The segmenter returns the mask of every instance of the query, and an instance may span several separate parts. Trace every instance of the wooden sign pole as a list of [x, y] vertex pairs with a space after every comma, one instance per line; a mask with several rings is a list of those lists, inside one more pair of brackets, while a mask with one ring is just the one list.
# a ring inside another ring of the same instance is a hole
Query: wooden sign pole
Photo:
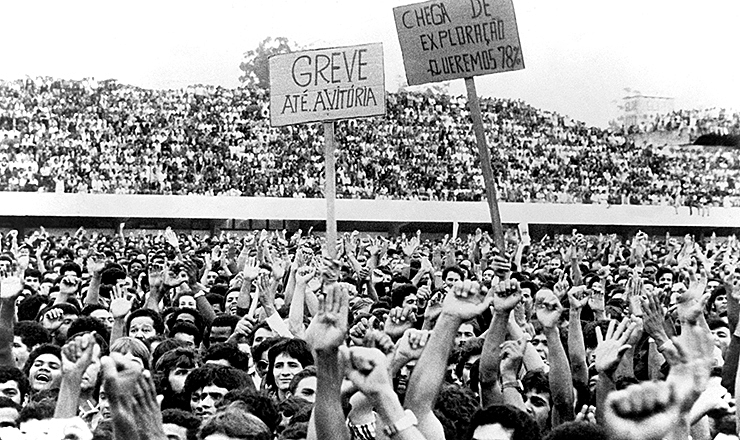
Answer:
[[491, 162], [490, 152], [487, 145], [479, 102], [473, 77], [466, 77], [465, 81], [468, 99], [468, 106], [470, 110], [473, 122], [473, 128], [475, 133], [486, 190], [486, 194], [492, 225], [494, 243], [501, 253], [505, 252], [505, 244], [498, 203], [496, 187]]
[[325, 187], [326, 209], [326, 254], [334, 261], [337, 256], [337, 226], [335, 209], [336, 189], [335, 156], [334, 121], [323, 121], [325, 144]]

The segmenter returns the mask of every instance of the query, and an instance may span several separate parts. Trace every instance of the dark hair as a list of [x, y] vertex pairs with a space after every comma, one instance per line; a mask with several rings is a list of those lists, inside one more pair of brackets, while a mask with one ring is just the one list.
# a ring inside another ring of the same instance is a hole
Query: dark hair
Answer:
[[204, 362], [218, 360], [226, 360], [233, 367], [243, 371], [247, 372], [249, 368], [249, 363], [250, 357], [248, 353], [241, 351], [237, 345], [232, 343], [217, 343], [208, 348], [204, 356]]
[[167, 409], [162, 411], [162, 424], [173, 424], [185, 428], [187, 432], [187, 440], [196, 440], [197, 438], [198, 430], [201, 424], [201, 419], [191, 413], [177, 409]]
[[107, 311], [110, 310], [106, 307], [100, 304], [88, 304], [81, 310], [80, 314], [84, 316], [88, 316], [92, 313], [98, 310], [103, 310]]
[[47, 343], [51, 341], [51, 337], [47, 329], [42, 326], [39, 322], [28, 320], [23, 320], [16, 323], [13, 329], [14, 336], [19, 336], [24, 344], [31, 350], [38, 345]]
[[268, 351], [274, 345], [284, 340], [286, 340], [289, 338], [281, 337], [272, 337], [264, 340], [252, 349], [252, 357], [256, 365], [262, 358], [263, 354]]
[[207, 341], [209, 345], [211, 343], [210, 339], [211, 333], [214, 327], [230, 327], [232, 334], [236, 327], [236, 326], [240, 319], [238, 316], [227, 314], [218, 314], [211, 323], [207, 333]]
[[164, 324], [160, 315], [156, 311], [149, 309], [143, 308], [134, 311], [130, 313], [126, 321], [125, 330], [125, 334], [128, 335], [130, 329], [130, 325], [133, 319], [140, 317], [147, 317], [151, 318], [153, 322], [153, 326], [157, 334], [164, 334]]
[[316, 372], [316, 367], [313, 365], [311, 365], [306, 367], [302, 370], [293, 376], [290, 383], [289, 388], [291, 394], [294, 395], [297, 387], [302, 380], [308, 377], [316, 377], [317, 373]]
[[43, 297], [40, 295], [31, 295], [23, 299], [18, 305], [18, 319], [21, 321], [36, 321], [39, 311], [47, 305], [47, 298]]
[[461, 280], [465, 280], [465, 271], [456, 266], [451, 266], [444, 269], [442, 275], [442, 280], [444, 281], [447, 277], [447, 276], [450, 272], [454, 272], [458, 274], [460, 276]]
[[672, 269], [668, 267], [662, 267], [660, 268], [659, 268], [655, 275], [655, 278], [656, 282], [665, 274], [671, 274], [672, 278], [675, 283], [676, 279], [676, 276]]
[[55, 403], [49, 400], [46, 400], [38, 402], [30, 402], [23, 407], [18, 418], [18, 426], [27, 421], [32, 420], [47, 420], [52, 418], [55, 410]]
[[0, 368], [0, 384], [10, 381], [16, 381], [20, 394], [20, 400], [24, 401], [31, 389], [29, 380], [27, 375], [17, 368], [12, 366], [1, 365]]
[[184, 392], [189, 395], [197, 390], [210, 385], [213, 385], [231, 390], [243, 388], [249, 388], [254, 389], [254, 383], [248, 374], [235, 368], [219, 365], [206, 365], [197, 368], [190, 373], [185, 381]]
[[250, 440], [271, 440], [273, 434], [265, 424], [256, 416], [252, 414], [239, 402], [234, 402], [206, 420], [199, 433], [199, 438], [203, 439], [215, 433], [220, 433], [229, 437]]
[[159, 359], [166, 353], [174, 349], [182, 347], [187, 349], [187, 345], [185, 342], [171, 338], [166, 338], [160, 342], [152, 352], [152, 365], [156, 365]]
[[180, 322], [176, 322], [170, 329], [170, 336], [174, 338], [178, 333], [184, 333], [190, 335], [194, 337], [194, 341], [195, 347], [199, 346], [202, 338], [202, 334], [196, 326], [189, 322], [184, 321]]
[[480, 426], [495, 424], [499, 424], [504, 428], [513, 430], [511, 440], [537, 440], [541, 439], [541, 434], [539, 428], [534, 420], [526, 413], [510, 405], [492, 405], [478, 410], [473, 416], [470, 423], [466, 439], [472, 440], [476, 428]]
[[283, 353], [297, 360], [303, 368], [314, 364], [314, 359], [310, 348], [307, 342], [301, 339], [293, 339], [289, 338], [276, 343], [269, 348], [268, 355], [269, 366], [265, 378], [265, 384], [268, 389], [276, 390], [276, 384], [272, 372], [277, 357]]
[[404, 302], [405, 298], [411, 295], [415, 295], [417, 292], [417, 288], [411, 284], [402, 284], [391, 291], [391, 302], [392, 307], [402, 307]]
[[[551, 394], [548, 378], [546, 374], [540, 371], [528, 371], [522, 379], [522, 384], [525, 392], [534, 391], [532, 392], [546, 393]], [[550, 397], [550, 404], [552, 401], [552, 397]]]
[[24, 272], [24, 279], [28, 277], [32, 277], [36, 278], [40, 281], [42, 280], [42, 276], [41, 272], [37, 269], [31, 268], [26, 268]]
[[[252, 343], [253, 345], [254, 339], [256, 334], [259, 329], [267, 329], [271, 331], [273, 331], [272, 330], [268, 323], [264, 321], [254, 327], [252, 331], [248, 336], [247, 334], [247, 341], [251, 347]], [[257, 359], [256, 356], [255, 359]]]
[[464, 371], [465, 364], [471, 357], [482, 354], [484, 340], [480, 338], [472, 338], [474, 339], [467, 340], [461, 347], [459, 354], [458, 361], [456, 366], [455, 371], [458, 377], [462, 377], [463, 369]]
[[171, 391], [168, 378], [171, 371], [177, 368], [197, 368], [199, 364], [198, 360], [198, 356], [196, 352], [189, 348], [179, 347], [166, 352], [159, 357], [154, 367], [155, 380], [158, 385], [158, 391], [167, 396]]
[[58, 303], [47, 306], [39, 311], [36, 317], [36, 321], [40, 321], [47, 312], [54, 309], [61, 309], [64, 315], [65, 314], [79, 315], [80, 313], [77, 307], [70, 303]]
[[61, 277], [63, 277], [65, 272], [70, 271], [74, 271], [77, 277], [81, 279], [82, 273], [82, 269], [77, 263], [70, 261], [63, 263], [60, 268], [59, 273]]
[[281, 421], [281, 416], [276, 403], [272, 397], [266, 392], [247, 389], [242, 389], [238, 390], [230, 391], [224, 396], [223, 403], [228, 404], [235, 402], [242, 402], [248, 410], [265, 423], [272, 432], [276, 431]]
[[545, 440], [609, 440], [606, 430], [601, 426], [594, 423], [570, 421], [562, 424], [552, 429], [550, 433], [545, 438]]
[[117, 265], [110, 265], [104, 269], [101, 273], [101, 284], [108, 285], [113, 285], [117, 284], [117, 281], [121, 279], [125, 279], [127, 276], [126, 272], [122, 268], [122, 267], [116, 264]]
[[102, 339], [103, 344], [100, 348], [107, 348], [110, 337], [108, 330], [104, 324], [98, 319], [88, 316], [81, 316], [70, 325], [67, 332], [68, 339], [73, 336], [79, 333], [96, 332]]
[[448, 420], [454, 424], [457, 434], [454, 438], [458, 438], [466, 432], [473, 416], [478, 409], [479, 405], [477, 396], [473, 391], [466, 387], [454, 384], [444, 384], [441, 389], [437, 400], [434, 407], [435, 410], [442, 413]]
[[194, 309], [184, 308], [176, 308], [168, 319], [166, 323], [168, 328], [172, 328], [175, 324], [179, 316], [183, 314], [188, 314], [193, 316], [195, 325], [199, 330], [202, 335], [205, 329], [205, 323], [202, 316], [198, 311]]
[[61, 349], [58, 345], [47, 343], [39, 346], [31, 352], [25, 365], [24, 364], [23, 373], [29, 377], [30, 369], [33, 364], [38, 357], [44, 354], [52, 354], [60, 359], [60, 365], [62, 358], [61, 353]]

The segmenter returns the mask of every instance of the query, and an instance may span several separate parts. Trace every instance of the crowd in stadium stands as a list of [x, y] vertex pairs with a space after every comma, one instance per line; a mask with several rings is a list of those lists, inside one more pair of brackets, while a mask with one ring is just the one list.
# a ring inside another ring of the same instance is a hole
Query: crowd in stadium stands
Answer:
[[[198, 85], [179, 90], [147, 90], [110, 81], [71, 81], [46, 78], [0, 82], [0, 190], [27, 191], [135, 194], [188, 194], [293, 197], [320, 197], [323, 191], [323, 136], [318, 123], [271, 129], [267, 112], [267, 97], [264, 91], [246, 88], [228, 89]], [[519, 202], [632, 204], [687, 206], [740, 206], [740, 163], [733, 150], [725, 148], [638, 146], [622, 133], [592, 127], [551, 112], [538, 109], [519, 101], [485, 98], [481, 103], [502, 201]], [[337, 194], [339, 198], [380, 198], [461, 201], [479, 200], [485, 192], [465, 97], [401, 92], [387, 95], [387, 115], [383, 118], [350, 120], [338, 123]], [[740, 114], [699, 117], [698, 113], [681, 111], [659, 119], [648, 130], [678, 130], [688, 126], [696, 136], [705, 133], [740, 133]]]
[[203, 235], [167, 230], [154, 234], [126, 230], [124, 224], [112, 235], [84, 231], [51, 235], [44, 228], [0, 234], [0, 435], [4, 440], [69, 439], [124, 440], [315, 440], [428, 439], [591, 440], [736, 439], [735, 386], [740, 348], [737, 327], [740, 305], [740, 244], [735, 237], [650, 237], [641, 232], [630, 238], [610, 234], [531, 237], [508, 230], [500, 253], [488, 233], [478, 230], [466, 237], [426, 237], [420, 233], [392, 238], [344, 232], [338, 240], [336, 260], [322, 256], [326, 241], [308, 231], [257, 231]]

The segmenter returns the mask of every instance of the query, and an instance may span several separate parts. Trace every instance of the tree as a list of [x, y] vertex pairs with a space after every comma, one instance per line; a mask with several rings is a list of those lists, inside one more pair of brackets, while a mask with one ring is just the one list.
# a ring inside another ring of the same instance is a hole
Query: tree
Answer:
[[269, 88], [269, 66], [268, 59], [271, 55], [289, 53], [297, 49], [297, 45], [285, 37], [268, 37], [259, 43], [258, 47], [249, 51], [244, 54], [244, 58], [238, 67], [245, 73], [238, 79], [246, 85], [259, 87], [265, 89]]

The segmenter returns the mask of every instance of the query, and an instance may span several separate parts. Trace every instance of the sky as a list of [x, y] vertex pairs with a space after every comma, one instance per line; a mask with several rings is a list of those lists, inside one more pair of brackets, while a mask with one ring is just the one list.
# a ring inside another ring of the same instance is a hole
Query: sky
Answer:
[[[286, 37], [302, 46], [314, 48], [383, 42], [387, 90], [395, 91], [404, 78], [402, 59], [391, 8], [414, 1], [392, 0], [330, 0], [208, 1], [168, 0], [86, 1], [80, 0], [15, 2], [0, 0], [4, 18], [0, 26], [0, 78], [7, 80], [39, 75], [70, 79], [93, 77], [99, 80], [113, 78], [123, 83], [150, 88], [179, 88], [198, 83], [238, 87], [239, 65], [244, 53], [266, 37]], [[675, 107], [686, 109], [716, 107], [740, 109], [740, 86], [738, 79], [740, 33], [737, 28], [740, 6], [738, 0], [707, 0], [700, 3], [681, 0], [629, 0], [613, 1], [589, 0], [514, 0], [519, 32], [526, 70], [476, 77], [477, 91], [483, 96], [521, 99], [532, 105], [602, 127], [621, 113], [617, 107], [631, 91], [675, 98]], [[462, 79], [451, 82], [451, 94], [466, 93]]]

